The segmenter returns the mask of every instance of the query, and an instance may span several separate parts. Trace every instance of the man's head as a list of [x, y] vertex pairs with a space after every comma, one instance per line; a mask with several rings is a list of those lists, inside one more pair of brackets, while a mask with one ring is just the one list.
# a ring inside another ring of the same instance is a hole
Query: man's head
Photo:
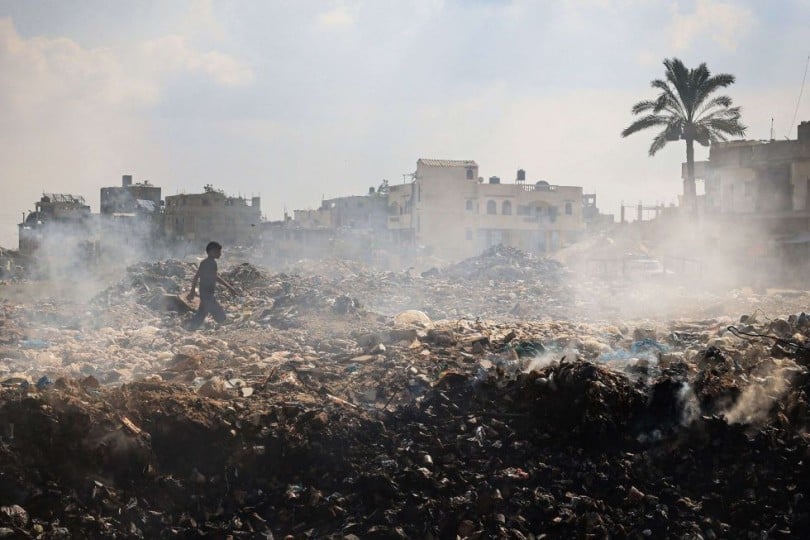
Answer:
[[208, 256], [214, 258], [218, 258], [221, 256], [222, 246], [218, 242], [212, 241], [207, 244], [206, 248], [206, 252]]

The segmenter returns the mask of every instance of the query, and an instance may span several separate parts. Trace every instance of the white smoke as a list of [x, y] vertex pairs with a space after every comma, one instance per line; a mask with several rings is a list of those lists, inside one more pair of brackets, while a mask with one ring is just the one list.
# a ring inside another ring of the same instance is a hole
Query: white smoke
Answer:
[[774, 405], [787, 391], [793, 378], [797, 372], [796, 365], [779, 365], [781, 364], [772, 365], [768, 362], [769, 368], [761, 370], [759, 376], [752, 376], [750, 384], [745, 388], [740, 397], [725, 415], [729, 423], [754, 424], [761, 424], [767, 422], [769, 414]]

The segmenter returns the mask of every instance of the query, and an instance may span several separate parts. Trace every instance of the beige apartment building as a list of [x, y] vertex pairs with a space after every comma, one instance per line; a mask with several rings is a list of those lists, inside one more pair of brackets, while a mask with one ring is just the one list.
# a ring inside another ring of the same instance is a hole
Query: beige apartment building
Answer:
[[246, 198], [228, 196], [207, 184], [203, 193], [195, 194], [182, 194], [166, 197], [163, 217], [164, 221], [164, 231], [167, 241], [186, 243], [203, 248], [207, 242], [213, 240], [230, 245], [248, 245], [256, 243], [260, 234], [261, 214], [259, 197]]
[[493, 245], [502, 244], [537, 253], [548, 253], [575, 242], [584, 230], [582, 209], [583, 191], [581, 187], [552, 185], [544, 181], [526, 183], [525, 171], [519, 170], [513, 183], [502, 183], [499, 177], [491, 177], [486, 183], [479, 175], [478, 165], [472, 160], [451, 160], [419, 159], [412, 183], [391, 186], [388, 198], [389, 212], [388, 227], [394, 240], [401, 243], [412, 242], [427, 253], [450, 260], [472, 256]]

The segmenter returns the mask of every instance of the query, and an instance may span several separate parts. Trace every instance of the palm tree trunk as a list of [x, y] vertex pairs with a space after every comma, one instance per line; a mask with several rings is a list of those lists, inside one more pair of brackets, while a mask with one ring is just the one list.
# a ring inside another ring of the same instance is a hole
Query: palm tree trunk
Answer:
[[696, 213], [697, 208], [696, 191], [694, 159], [694, 141], [691, 137], [687, 137], [686, 140], [687, 168], [687, 177], [684, 181], [683, 190], [684, 188], [684, 207], [688, 209], [691, 212]]

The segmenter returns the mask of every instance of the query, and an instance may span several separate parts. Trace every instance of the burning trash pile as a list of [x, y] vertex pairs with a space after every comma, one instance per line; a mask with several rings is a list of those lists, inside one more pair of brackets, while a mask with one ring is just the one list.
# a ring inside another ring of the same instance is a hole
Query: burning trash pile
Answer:
[[[46, 299], [26, 306], [3, 300], [0, 310], [0, 538], [134, 537], [337, 538], [628, 537], [632, 538], [803, 537], [810, 535], [810, 444], [808, 415], [810, 319], [804, 314], [769, 320], [761, 314], [693, 320], [608, 323], [436, 317], [414, 308], [391, 313], [372, 310], [374, 304], [419, 308], [419, 296], [408, 306], [402, 290], [429, 292], [463, 278], [351, 271], [334, 275], [272, 274], [245, 263], [223, 273], [241, 296], [220, 295], [231, 323], [192, 334], [182, 329], [183, 307], [165, 298], [182, 295], [195, 269], [187, 263], [168, 261], [134, 266], [124, 279], [82, 306]], [[400, 285], [385, 300], [378, 293], [386, 282]], [[492, 279], [491, 272], [474, 270], [470, 279]], [[482, 259], [503, 261], [497, 250]]]

